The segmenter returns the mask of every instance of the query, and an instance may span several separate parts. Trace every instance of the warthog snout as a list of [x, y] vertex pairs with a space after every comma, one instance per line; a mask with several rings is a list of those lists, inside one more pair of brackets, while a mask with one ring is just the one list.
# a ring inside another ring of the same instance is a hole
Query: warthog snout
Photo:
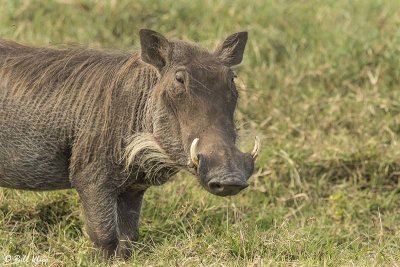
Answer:
[[200, 151], [198, 147], [199, 139], [197, 138], [193, 140], [190, 151], [190, 162], [196, 169], [200, 182], [205, 189], [214, 194], [220, 196], [227, 196], [234, 195], [238, 193], [249, 186], [247, 181], [253, 172], [254, 166], [254, 162], [258, 154], [260, 142], [257, 136], [253, 151], [250, 153], [243, 153], [234, 146], [225, 144], [219, 145], [203, 146]]
[[229, 177], [221, 181], [219, 180], [221, 179], [215, 178], [211, 179], [208, 183], [208, 187], [209, 189], [213, 194], [223, 196], [234, 195], [238, 193], [242, 190], [249, 186], [248, 185], [247, 181], [244, 181], [242, 177]]

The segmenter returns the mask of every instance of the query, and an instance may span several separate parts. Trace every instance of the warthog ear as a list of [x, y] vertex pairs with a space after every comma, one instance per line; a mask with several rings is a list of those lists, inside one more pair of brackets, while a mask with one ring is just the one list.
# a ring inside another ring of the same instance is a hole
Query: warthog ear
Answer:
[[140, 37], [141, 49], [141, 59], [145, 62], [154, 66], [155, 66], [160, 72], [167, 63], [170, 46], [170, 44], [166, 38], [159, 33], [148, 29], [141, 29], [139, 33]]
[[233, 34], [226, 38], [225, 41], [220, 44], [215, 51], [214, 54], [217, 57], [227, 66], [232, 66], [240, 64], [242, 60], [245, 47], [247, 42], [248, 36], [248, 32], [240, 32]]

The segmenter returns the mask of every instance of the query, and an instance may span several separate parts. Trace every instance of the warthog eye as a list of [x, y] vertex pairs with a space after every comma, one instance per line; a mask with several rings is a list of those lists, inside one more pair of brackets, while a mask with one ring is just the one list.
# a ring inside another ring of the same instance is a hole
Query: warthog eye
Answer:
[[235, 74], [234, 72], [231, 78], [231, 81], [234, 82], [235, 78], [237, 78], [236, 72]]
[[176, 81], [177, 81], [182, 84], [184, 84], [184, 75], [183, 71], [177, 71], [175, 75], [175, 77]]

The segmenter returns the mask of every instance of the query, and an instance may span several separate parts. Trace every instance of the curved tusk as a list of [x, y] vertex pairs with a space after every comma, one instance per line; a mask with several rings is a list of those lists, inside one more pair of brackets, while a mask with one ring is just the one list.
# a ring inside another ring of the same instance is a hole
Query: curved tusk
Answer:
[[192, 143], [190, 147], [190, 155], [191, 161], [197, 168], [199, 164], [199, 162], [197, 150], [197, 146], [199, 139], [200, 138], [195, 138]]
[[256, 159], [259, 153], [260, 147], [260, 138], [257, 136], [255, 136], [255, 142], [253, 150], [251, 153], [251, 156], [254, 158], [252, 159]]

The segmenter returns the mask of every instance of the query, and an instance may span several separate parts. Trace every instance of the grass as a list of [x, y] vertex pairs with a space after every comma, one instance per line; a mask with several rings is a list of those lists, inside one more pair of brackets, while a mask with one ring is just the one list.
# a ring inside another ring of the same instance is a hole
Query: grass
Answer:
[[[123, 266], [128, 264], [159, 266], [179, 265], [250, 266], [338, 266], [399, 266], [400, 259], [400, 2], [395, 0], [280, 1], [276, 0], [236, 1], [143, 0], [135, 1], [13, 1], [0, 0], [0, 37], [35, 45], [52, 45], [79, 44], [85, 46], [131, 50], [138, 49], [138, 28], [153, 28], [169, 37], [199, 41], [211, 49], [228, 34], [241, 30], [248, 30], [250, 35], [244, 61], [238, 70], [241, 97], [237, 113], [238, 123], [243, 130], [242, 146], [249, 149], [253, 133], [259, 134], [263, 140], [262, 152], [250, 187], [236, 197], [220, 198], [203, 191], [192, 176], [181, 174], [164, 186], [151, 188], [146, 195], [141, 220], [141, 237], [134, 256], [127, 262], [115, 261], [112, 265]], [[84, 235], [80, 203], [74, 190], [40, 193], [0, 189], [0, 265], [5, 263], [5, 255], [24, 255], [45, 257], [52, 266], [105, 266], [109, 265], [94, 255], [92, 245]], [[29, 267], [31, 262], [19, 262]]]

